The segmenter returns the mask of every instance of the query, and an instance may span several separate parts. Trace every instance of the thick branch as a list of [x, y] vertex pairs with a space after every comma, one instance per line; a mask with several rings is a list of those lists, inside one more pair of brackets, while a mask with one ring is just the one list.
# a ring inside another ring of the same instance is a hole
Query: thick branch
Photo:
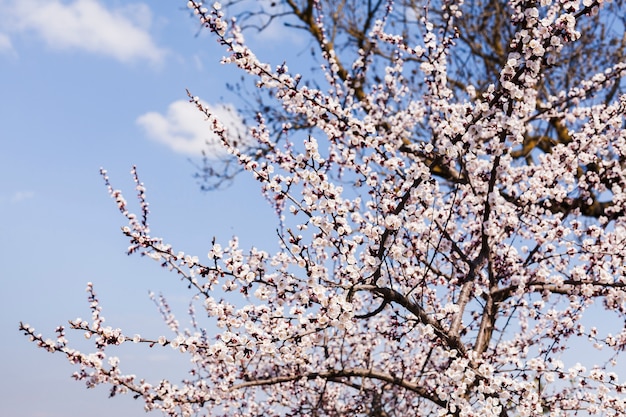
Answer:
[[305, 379], [310, 380], [319, 378], [332, 381], [337, 379], [354, 377], [363, 378], [369, 378], [386, 382], [415, 393], [441, 407], [446, 408], [448, 403], [441, 399], [433, 392], [420, 385], [406, 381], [394, 375], [380, 371], [370, 369], [358, 368], [349, 368], [338, 370], [332, 370], [325, 372], [313, 372], [304, 374], [292, 375], [278, 376], [265, 379], [258, 379], [241, 383], [233, 386], [230, 390], [237, 390], [251, 387], [275, 385]]
[[464, 356], [466, 355], [467, 351], [465, 347], [459, 338], [445, 330], [444, 326], [435, 319], [428, 315], [424, 309], [419, 305], [410, 300], [402, 294], [392, 289], [373, 285], [361, 285], [354, 288], [355, 291], [369, 291], [381, 295], [388, 303], [391, 302], [402, 306], [416, 316], [420, 322], [426, 325], [430, 325], [435, 335], [445, 343], [450, 349], [454, 349]]

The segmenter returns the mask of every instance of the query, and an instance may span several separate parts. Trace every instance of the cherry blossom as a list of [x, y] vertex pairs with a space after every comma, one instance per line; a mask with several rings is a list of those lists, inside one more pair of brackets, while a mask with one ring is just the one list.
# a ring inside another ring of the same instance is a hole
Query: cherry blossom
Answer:
[[[230, 141], [225, 127], [190, 91], [188, 95], [239, 167], [255, 179], [277, 213], [279, 251], [271, 253], [258, 248], [242, 248], [238, 239], [213, 243], [202, 256], [178, 252], [162, 238], [151, 235], [146, 188], [132, 168], [140, 213], [131, 213], [122, 192], [114, 188], [105, 169], [101, 175], [127, 224], [122, 230], [131, 242], [127, 252], [144, 254], [181, 278], [193, 292], [192, 327], [183, 329], [162, 296], [152, 296], [171, 334], [146, 337], [105, 325], [100, 301], [91, 282], [87, 287], [91, 318], [70, 320], [70, 326], [95, 346], [90, 354], [73, 349], [62, 326], [56, 329], [56, 338], [45, 338], [24, 322], [19, 327], [39, 348], [63, 354], [78, 370], [73, 376], [88, 386], [109, 384], [112, 394], [130, 394], [144, 402], [147, 411], [158, 410], [169, 416], [216, 415], [257, 416], [302, 415], [417, 416], [514, 416], [625, 415], [626, 385], [622, 375], [626, 342], [626, 95], [617, 94], [626, 66], [618, 62], [559, 92], [544, 91], [546, 72], [583, 36], [580, 26], [605, 6], [599, 1], [514, 1], [510, 2], [512, 37], [497, 77], [485, 89], [470, 82], [461, 91], [450, 81], [459, 34], [456, 26], [465, 13], [462, 2], [437, 1], [418, 18], [421, 39], [413, 44], [392, 22], [395, 3], [388, 0], [348, 66], [331, 42], [321, 1], [312, 1], [309, 12], [301, 11], [321, 45], [323, 82], [306, 84], [304, 75], [290, 73], [288, 65], [263, 63], [246, 44], [244, 32], [219, 4], [186, 3], [202, 24], [225, 49], [224, 64], [236, 66], [276, 100], [283, 113], [311, 128], [306, 132], [285, 121], [278, 130], [260, 113], [248, 134], [264, 152], [256, 154]], [[154, 349], [172, 349], [190, 357], [189, 378], [177, 383], [166, 380], [151, 382], [121, 372], [124, 364], [114, 354], [117, 346], [130, 342]], [[370, 82], [370, 63], [388, 51], [378, 80]], [[552, 125], [558, 140], [540, 144], [536, 131]], [[599, 355], [572, 358], [572, 349], [593, 348]], [[208, 318], [216, 331], [201, 326]]]

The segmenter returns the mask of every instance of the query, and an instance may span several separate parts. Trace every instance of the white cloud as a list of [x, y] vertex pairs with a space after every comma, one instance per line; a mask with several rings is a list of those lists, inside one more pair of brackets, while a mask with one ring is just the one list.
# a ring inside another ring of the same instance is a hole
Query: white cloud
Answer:
[[198, 54], [194, 54], [192, 58], [194, 63], [197, 70], [201, 72], [204, 71], [204, 66], [201, 58]]
[[155, 44], [148, 31], [152, 20], [149, 7], [144, 4], [133, 4], [123, 7], [108, 9], [97, 0], [75, 0], [69, 3], [64, 3], [59, 0], [15, 0], [12, 10], [11, 20], [6, 23], [15, 31], [26, 34], [34, 33], [43, 39], [49, 47], [60, 50], [77, 49], [112, 57], [122, 62], [127, 62], [144, 59], [157, 64], [161, 62], [166, 52]]
[[17, 203], [34, 197], [34, 192], [30, 191], [17, 191], [12, 195], [10, 199], [11, 203]]
[[0, 53], [5, 53], [14, 54], [15, 52], [12, 43], [10, 39], [6, 34], [0, 33]]
[[[190, 155], [199, 154], [204, 150], [208, 156], [218, 157], [225, 155], [225, 150], [213, 132], [204, 115], [191, 103], [185, 100], [179, 100], [170, 104], [165, 114], [150, 112], [138, 117], [137, 122], [146, 132], [148, 137], [169, 147], [176, 152]], [[221, 105], [213, 106], [203, 102], [203, 106], [216, 116], [221, 123], [226, 127], [230, 138], [245, 142], [246, 130], [243, 119], [232, 105]]]

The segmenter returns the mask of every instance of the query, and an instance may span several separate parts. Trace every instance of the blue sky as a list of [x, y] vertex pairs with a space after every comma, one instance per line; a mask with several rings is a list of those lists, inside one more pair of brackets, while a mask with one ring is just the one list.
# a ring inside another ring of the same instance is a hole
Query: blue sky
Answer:
[[[203, 194], [193, 178], [194, 169], [189, 159], [199, 161], [198, 151], [220, 152], [204, 143], [211, 135], [199, 112], [187, 102], [185, 88], [190, 90], [223, 115], [225, 122], [236, 127], [238, 118], [218, 109], [238, 100], [224, 86], [242, 75], [233, 67], [218, 65], [223, 52], [210, 36], [197, 36], [198, 25], [185, 8], [186, 1], [84, 0], [0, 0], [0, 254], [0, 326], [4, 340], [0, 345], [0, 416], [41, 417], [65, 417], [144, 416], [142, 403], [126, 396], [108, 399], [106, 389], [89, 390], [69, 377], [74, 370], [63, 357], [43, 352], [17, 331], [20, 319], [52, 337], [54, 328], [70, 319], [89, 316], [84, 287], [91, 280], [102, 301], [107, 324], [149, 337], [168, 333], [147, 292], [163, 292], [173, 304], [183, 325], [190, 294], [179, 280], [148, 259], [124, 254], [128, 244], [119, 228], [125, 224], [98, 173], [101, 166], [107, 169], [114, 186], [123, 190], [131, 206], [135, 201], [130, 169], [135, 164], [145, 185], [152, 212], [152, 231], [182, 251], [204, 257], [214, 235], [223, 242], [238, 234], [242, 247], [257, 246], [266, 248], [275, 246], [276, 219], [252, 180], [241, 175], [230, 189]], [[182, 377], [187, 367], [185, 356], [174, 354], [170, 349], [149, 351], [129, 345], [121, 351], [123, 369], [151, 379]], [[273, 28], [250, 40], [256, 54], [280, 65], [286, 57], [290, 69], [308, 70], [305, 57], [310, 47], [304, 37], [290, 31], [288, 38]], [[78, 346], [86, 346], [81, 334], [69, 334]]]
[[[199, 160], [198, 153], [211, 136], [200, 115], [186, 100], [186, 87], [217, 109], [237, 99], [225, 89], [226, 81], [236, 81], [240, 75], [234, 68], [218, 65], [221, 49], [209, 36], [197, 36], [198, 25], [185, 8], [186, 1], [58, 0], [0, 0], [0, 223], [0, 248], [3, 260], [0, 271], [0, 324], [4, 340], [0, 347], [0, 415], [29, 417], [92, 416], [145, 416], [141, 403], [126, 396], [109, 400], [105, 389], [89, 390], [69, 377], [74, 370], [60, 355], [52, 355], [36, 347], [17, 331], [20, 319], [52, 337], [54, 328], [70, 319], [89, 316], [84, 288], [88, 281], [94, 282], [110, 325], [152, 337], [167, 332], [147, 293], [162, 291], [178, 309], [182, 323], [190, 294], [184, 285], [149, 259], [124, 255], [128, 243], [119, 230], [124, 224], [97, 171], [105, 166], [115, 187], [125, 190], [128, 202], [135, 203], [130, 168], [136, 163], [151, 205], [153, 234], [165, 237], [177, 249], [204, 256], [214, 235], [223, 241], [238, 234], [244, 247], [274, 245], [276, 222], [269, 207], [251, 179], [241, 176], [230, 189], [202, 194], [192, 176], [195, 171], [188, 158]], [[155, 378], [180, 375], [187, 368], [183, 357], [171, 359], [159, 351], [123, 350], [133, 373]], [[274, 32], [269, 31], [254, 40], [261, 53], [280, 64], [284, 58], [272, 50]], [[297, 52], [307, 48], [307, 44], [297, 37], [287, 41]], [[237, 117], [228, 116], [225, 122], [237, 125]], [[81, 334], [72, 337], [81, 346]]]

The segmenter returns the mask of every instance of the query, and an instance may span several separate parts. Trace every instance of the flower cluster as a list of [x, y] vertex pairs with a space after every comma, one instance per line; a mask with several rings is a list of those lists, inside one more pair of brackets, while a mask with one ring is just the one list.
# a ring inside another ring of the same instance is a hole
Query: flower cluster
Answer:
[[[511, 1], [511, 38], [496, 80], [483, 89], [468, 83], [461, 92], [453, 84], [455, 45], [462, 36], [455, 25], [463, 16], [462, 2], [442, 1], [437, 20], [420, 15], [421, 38], [416, 42], [393, 30], [393, 1], [388, 1], [347, 67], [340, 60], [323, 17], [323, 1], [310, 1], [308, 9], [293, 13], [309, 25], [322, 49], [324, 77], [315, 88], [283, 65], [262, 63], [246, 45], [242, 31], [217, 2], [210, 8], [195, 0], [187, 4], [227, 50], [223, 63], [236, 65], [255, 80], [257, 88], [271, 92], [284, 114], [310, 128], [308, 134], [285, 122], [277, 132], [260, 113], [249, 134], [263, 152], [253, 155], [230, 141], [221, 123], [193, 95], [189, 96], [240, 168], [255, 179], [278, 214], [280, 249], [272, 253], [256, 248], [242, 249], [237, 238], [212, 244], [205, 257], [183, 254], [150, 233], [145, 188], [132, 168], [141, 213], [130, 213], [122, 193], [112, 187], [105, 171], [101, 171], [109, 192], [129, 224], [122, 231], [130, 239], [129, 253], [142, 253], [182, 277], [200, 302], [191, 307], [192, 329], [181, 329], [164, 298], [153, 296], [172, 335], [147, 338], [104, 325], [99, 300], [89, 283], [90, 320], [75, 319], [69, 325], [95, 344], [93, 354], [71, 349], [61, 326], [55, 340], [44, 338], [24, 323], [19, 328], [44, 350], [61, 353], [81, 369], [74, 376], [88, 385], [111, 384], [113, 393], [130, 393], [145, 402], [147, 410], [159, 410], [170, 416], [213, 415], [328, 415], [515, 416], [599, 414], [614, 416], [626, 414], [625, 383], [617, 376], [626, 345], [626, 135], [624, 120], [626, 97], [605, 92], [618, 84], [626, 69], [622, 62], [555, 94], [543, 94], [545, 71], [582, 36], [577, 23], [603, 10], [599, 1]], [[177, 385], [165, 379], [155, 384], [121, 373], [119, 359], [106, 353], [128, 342], [181, 352], [191, 359], [190, 377]], [[378, 78], [368, 75], [376, 55], [390, 51]], [[598, 351], [597, 357], [572, 358], [571, 350], [587, 346]], [[535, 133], [550, 125], [553, 137]], [[213, 323], [214, 332], [201, 325], [205, 319]]]

